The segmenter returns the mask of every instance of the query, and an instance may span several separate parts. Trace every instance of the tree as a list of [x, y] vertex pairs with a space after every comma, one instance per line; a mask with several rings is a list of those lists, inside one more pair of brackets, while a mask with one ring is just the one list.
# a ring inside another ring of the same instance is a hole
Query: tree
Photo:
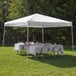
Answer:
[[[4, 22], [6, 22], [7, 10], [7, 0], [1, 0], [0, 3], [0, 40], [2, 41], [3, 32]], [[1, 43], [0, 42], [0, 44], [1, 44]]]
[[[73, 24], [74, 28], [76, 28], [75, 24], [76, 26], [76, 21], [75, 23], [76, 19], [76, 16], [75, 18], [76, 10], [75, 12], [76, 8], [76, 0], [68, 0], [70, 1], [66, 0], [29, 0], [27, 1], [29, 5], [29, 12], [30, 14], [34, 13], [38, 13], [36, 12], [43, 14], [51, 16], [58, 18], [64, 19], [65, 20], [72, 21], [74, 25]], [[60, 28], [61, 29], [57, 29], [61, 32], [67, 31], [65, 32], [67, 33], [64, 33], [69, 35], [69, 37], [64, 35], [66, 39], [69, 39], [65, 41], [67, 42], [64, 43], [72, 44], [70, 42], [71, 41], [70, 36], [69, 29], [64, 28], [64, 30]], [[51, 29], [53, 31], [49, 31], [49, 33], [47, 31], [47, 34], [52, 33], [54, 34], [57, 32], [55, 30]], [[61, 34], [58, 34], [60, 35], [56, 35], [59, 36], [61, 39]], [[74, 39], [76, 37], [74, 34]], [[58, 39], [56, 37], [55, 35], [55, 39]], [[75, 29], [74, 30], [75, 32]], [[68, 41], [69, 40], [69, 43]]]
[[[9, 0], [9, 4], [8, 13], [8, 20], [16, 19], [27, 15], [28, 14], [27, 9], [28, 8], [24, 8], [23, 4], [24, 6], [24, 1], [20, 0]], [[27, 7], [26, 5], [25, 7]]]
[[[3, 26], [1, 26], [3, 22], [10, 20], [16, 19], [22, 17], [36, 13], [38, 13], [54, 17], [59, 18], [66, 20], [71, 21], [73, 22], [74, 30], [74, 39], [76, 39], [76, 34], [75, 29], [76, 31], [76, 25], [75, 27], [76, 23], [76, 0], [68, 0], [70, 1], [66, 0], [0, 0], [0, 25], [1, 23], [0, 27], [1, 31], [0, 29], [1, 33], [0, 31], [1, 35], [0, 33], [1, 37], [2, 37]], [[71, 44], [71, 38], [70, 40], [71, 34], [68, 32], [72, 32], [68, 30], [70, 30], [71, 29], [63, 28], [65, 29], [58, 28], [57, 30], [53, 29], [49, 30], [50, 29], [45, 29], [46, 33], [45, 32], [46, 41], [49, 39], [46, 37], [49, 37], [50, 41], [52, 41], [53, 44], [53, 40], [56, 40], [58, 44], [59, 42], [60, 44], [60, 42], [64, 44]], [[41, 29], [30, 29], [31, 33], [30, 31], [30, 39], [36, 40], [36, 38], [40, 40], [39, 34], [41, 37]], [[21, 32], [21, 34], [25, 34], [26, 33], [26, 29], [23, 30], [23, 28], [19, 29], [21, 28], [13, 28], [9, 29], [9, 31], [14, 31], [12, 30], [19, 31]], [[13, 35], [12, 32], [9, 33], [7, 30], [7, 32], [11, 35], [12, 35], [11, 39], [12, 38], [17, 35], [19, 34]], [[76, 44], [76, 40], [74, 43]], [[59, 33], [56, 32], [59, 31]], [[66, 43], [65, 41], [66, 39]], [[67, 35], [68, 34], [68, 37]]]

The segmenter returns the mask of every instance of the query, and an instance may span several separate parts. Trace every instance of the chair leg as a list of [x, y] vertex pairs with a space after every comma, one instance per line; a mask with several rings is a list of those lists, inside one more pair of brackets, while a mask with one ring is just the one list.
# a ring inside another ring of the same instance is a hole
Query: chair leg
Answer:
[[57, 54], [60, 55], [58, 50]]
[[17, 53], [18, 55], [18, 51], [17, 49]]
[[53, 51], [53, 55], [55, 55], [55, 51]]
[[64, 54], [64, 52], [61, 52], [62, 57]]

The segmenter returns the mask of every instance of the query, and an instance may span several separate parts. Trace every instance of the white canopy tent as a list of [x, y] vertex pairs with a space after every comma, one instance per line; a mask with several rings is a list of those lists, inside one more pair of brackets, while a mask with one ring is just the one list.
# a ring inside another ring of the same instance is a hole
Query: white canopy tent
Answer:
[[3, 46], [4, 44], [5, 31], [5, 27], [27, 27], [27, 43], [29, 39], [28, 37], [29, 33], [29, 29], [30, 27], [37, 28], [42, 28], [42, 41], [44, 44], [44, 28], [58, 27], [71, 27], [72, 41], [72, 51], [74, 49], [73, 46], [73, 29], [72, 22], [67, 21], [55, 18], [43, 15], [39, 14], [35, 14], [28, 16], [14, 20], [6, 22], [5, 21], [4, 28], [3, 41]]

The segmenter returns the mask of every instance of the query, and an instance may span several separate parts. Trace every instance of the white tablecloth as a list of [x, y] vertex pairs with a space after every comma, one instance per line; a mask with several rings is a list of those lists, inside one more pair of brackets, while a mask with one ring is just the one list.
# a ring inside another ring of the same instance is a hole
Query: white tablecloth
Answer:
[[14, 50], [19, 50], [19, 51], [24, 49], [24, 43], [17, 43], [15, 44], [14, 45]]
[[59, 52], [62, 56], [64, 54], [64, 50], [63, 45], [55, 44], [57, 45], [50, 45], [50, 51], [55, 52]]
[[30, 45], [29, 47], [28, 54], [36, 55], [36, 54], [41, 52], [42, 48], [42, 46], [34, 45]]
[[14, 50], [16, 50], [20, 51], [26, 49], [28, 54], [32, 54], [35, 55], [38, 53], [47, 53], [49, 51], [56, 52], [60, 52], [62, 56], [64, 54], [64, 50], [63, 45], [53, 44], [55, 45], [48, 44], [36, 43], [37, 44], [26, 45], [23, 43], [17, 43], [15, 44], [14, 45]]

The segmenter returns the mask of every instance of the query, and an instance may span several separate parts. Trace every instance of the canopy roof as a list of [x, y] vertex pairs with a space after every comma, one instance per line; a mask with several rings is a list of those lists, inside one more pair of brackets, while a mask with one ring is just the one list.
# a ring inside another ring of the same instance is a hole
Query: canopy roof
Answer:
[[3, 26], [12, 27], [36, 27], [34, 28], [38, 27], [37, 28], [45, 27], [43, 28], [54, 27], [71, 27], [72, 26], [72, 22], [59, 19], [47, 16], [39, 14], [34, 14], [29, 16], [28, 16], [14, 20], [6, 22], [5, 21], [5, 25]]

